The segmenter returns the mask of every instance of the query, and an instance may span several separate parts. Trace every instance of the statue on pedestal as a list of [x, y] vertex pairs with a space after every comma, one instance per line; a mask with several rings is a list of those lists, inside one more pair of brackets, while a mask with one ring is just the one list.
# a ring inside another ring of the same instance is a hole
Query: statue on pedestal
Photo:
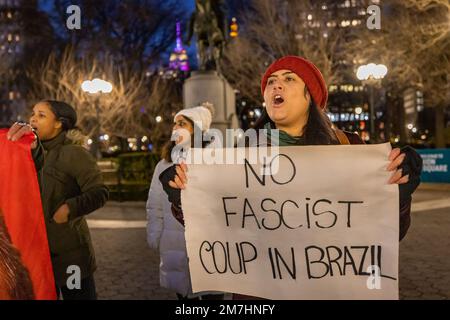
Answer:
[[226, 40], [225, 38], [226, 32], [226, 20], [222, 9], [223, 5], [223, 0], [196, 0], [196, 10], [191, 17], [189, 28], [188, 43], [189, 44], [194, 34], [197, 36], [197, 40], [199, 61], [199, 71], [207, 71], [212, 70], [220, 72], [219, 67], [219, 61], [222, 55]]

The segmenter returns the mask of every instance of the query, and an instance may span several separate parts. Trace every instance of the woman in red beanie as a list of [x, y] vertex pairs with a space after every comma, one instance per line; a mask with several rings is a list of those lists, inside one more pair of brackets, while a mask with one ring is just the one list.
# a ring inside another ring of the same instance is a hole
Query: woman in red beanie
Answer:
[[[255, 125], [255, 129], [266, 128], [269, 135], [272, 129], [279, 129], [279, 146], [358, 144], [365, 144], [356, 133], [346, 132], [334, 128], [325, 112], [328, 95], [327, 87], [320, 71], [314, 64], [303, 58], [295, 56], [287, 56], [273, 62], [263, 75], [261, 83], [261, 90], [265, 103], [265, 108], [262, 115]], [[400, 240], [406, 235], [410, 222], [411, 195], [420, 183], [420, 177], [422, 166], [422, 161], [419, 155], [410, 146], [402, 149], [393, 149], [389, 156], [390, 163], [386, 170], [393, 172], [389, 184], [400, 184]], [[183, 164], [177, 167], [177, 175], [170, 183], [170, 187], [184, 190], [187, 179], [185, 174], [187, 167]]]
[[[323, 76], [316, 66], [307, 60], [296, 56], [287, 56], [276, 61], [266, 70], [261, 83], [261, 90], [265, 103], [265, 110], [256, 124], [255, 129], [266, 128], [269, 135], [272, 129], [279, 129], [279, 146], [317, 145], [360, 144], [364, 143], [357, 134], [335, 129], [325, 112], [328, 95], [327, 88]], [[400, 196], [400, 240], [406, 235], [410, 222], [411, 195], [420, 183], [420, 177], [422, 166], [422, 161], [419, 155], [409, 146], [402, 149], [393, 149], [389, 156], [390, 163], [386, 169], [392, 173], [389, 184], [399, 184]], [[174, 188], [184, 189], [187, 181], [185, 173], [188, 168], [184, 164], [177, 168], [177, 175], [170, 185]], [[235, 295], [235, 298], [242, 298], [246, 296]]]

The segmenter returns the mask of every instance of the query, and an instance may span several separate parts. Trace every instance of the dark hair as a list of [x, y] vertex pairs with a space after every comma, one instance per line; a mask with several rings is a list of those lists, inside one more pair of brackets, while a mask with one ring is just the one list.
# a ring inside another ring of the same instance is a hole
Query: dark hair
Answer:
[[[171, 156], [173, 148], [177, 145], [174, 141], [168, 141], [164, 146], [161, 153], [161, 157], [167, 161], [168, 162], [172, 162]], [[196, 132], [201, 132], [200, 128], [190, 119], [187, 117], [183, 116], [192, 126], [194, 130], [193, 134], [191, 134], [191, 147], [195, 146], [194, 145], [195, 139], [194, 134]], [[210, 144], [212, 142], [208, 141], [204, 141], [202, 137], [202, 148], [204, 148]]]
[[176, 145], [174, 141], [168, 141], [163, 147], [161, 154], [161, 158], [166, 160], [168, 162], [172, 162], [171, 155], [172, 151], [175, 146]]
[[[334, 145], [339, 143], [332, 128], [332, 123], [324, 111], [320, 111], [312, 97], [309, 106], [309, 113], [307, 122], [304, 129], [305, 145]], [[265, 107], [260, 118], [258, 119], [253, 128], [257, 130], [264, 128], [265, 124], [270, 123], [272, 128], [276, 128], [275, 124], [269, 116]], [[305, 97], [310, 93], [305, 85]]]
[[25, 266], [23, 264], [20, 254], [12, 244], [2, 213], [0, 208], [0, 290], [5, 290], [9, 298], [13, 300], [31, 300], [35, 298], [32, 284], [29, 273]]
[[48, 104], [51, 110], [57, 118], [62, 124], [63, 131], [68, 131], [76, 128], [77, 116], [75, 109], [70, 105], [64, 102], [55, 100], [44, 100], [41, 102]]

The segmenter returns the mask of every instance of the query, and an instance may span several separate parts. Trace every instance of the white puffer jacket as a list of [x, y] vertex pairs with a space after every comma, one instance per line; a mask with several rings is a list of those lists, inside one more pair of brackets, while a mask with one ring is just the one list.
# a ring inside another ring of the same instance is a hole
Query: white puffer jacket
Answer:
[[184, 228], [173, 216], [171, 210], [171, 205], [159, 179], [160, 174], [166, 169], [174, 164], [162, 159], [155, 168], [150, 188], [146, 207], [148, 224], [147, 225], [147, 240], [150, 247], [154, 249], [159, 249], [160, 255], [160, 286], [170, 289], [184, 296], [192, 295], [185, 237], [184, 232]]

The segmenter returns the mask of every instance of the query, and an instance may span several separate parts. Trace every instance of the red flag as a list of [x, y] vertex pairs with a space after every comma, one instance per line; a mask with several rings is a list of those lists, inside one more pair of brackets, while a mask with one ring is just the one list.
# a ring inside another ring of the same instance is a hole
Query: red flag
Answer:
[[35, 298], [39, 300], [56, 300], [56, 292], [43, 212], [37, 176], [31, 153], [32, 134], [27, 135], [17, 142], [7, 141], [7, 130], [0, 130], [0, 208], [3, 212], [5, 223], [13, 246], [19, 251], [23, 265], [27, 269], [32, 282]]

